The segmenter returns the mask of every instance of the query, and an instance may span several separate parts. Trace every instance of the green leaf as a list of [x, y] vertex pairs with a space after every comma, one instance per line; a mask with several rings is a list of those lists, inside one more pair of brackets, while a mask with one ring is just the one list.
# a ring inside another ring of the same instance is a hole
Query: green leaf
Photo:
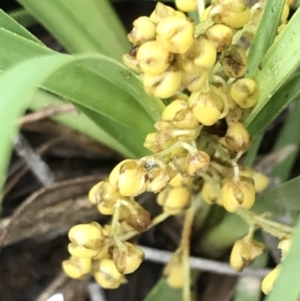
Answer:
[[[118, 150], [122, 154], [127, 154], [129, 150], [115, 139], [109, 135], [98, 126], [88, 117], [86, 115], [79, 111], [76, 115], [72, 114], [61, 114], [53, 116], [52, 119], [62, 123], [85, 134], [90, 137], [101, 142]], [[43, 109], [47, 106], [59, 106], [67, 104], [62, 100], [54, 94], [46, 92], [40, 89], [39, 89], [30, 103], [28, 108], [34, 111], [38, 111]]]
[[300, 63], [300, 54], [299, 50], [300, 46], [300, 34], [299, 30], [300, 24], [300, 11], [298, 9], [282, 32], [277, 38], [261, 62], [260, 67], [254, 72], [253, 77], [254, 80], [259, 83], [260, 91], [260, 96], [259, 101], [245, 121], [245, 125], [248, 127], [254, 119], [275, 93], [286, 81], [291, 74], [296, 70]]
[[300, 262], [299, 258], [300, 250], [300, 219], [299, 219], [295, 230], [293, 236], [291, 248], [283, 262], [282, 269], [277, 280], [276, 279], [275, 285], [269, 296], [265, 298], [265, 301], [280, 301], [284, 300], [291, 301], [295, 301], [299, 300], [300, 294], [300, 287], [299, 283], [300, 275]]
[[268, 211], [275, 215], [283, 215], [287, 213], [292, 213], [296, 215], [300, 212], [299, 190], [300, 188], [300, 176], [286, 182], [271, 190], [265, 192], [259, 195], [253, 208], [253, 212], [254, 211], [258, 213], [262, 213]]
[[248, 130], [253, 137], [265, 131], [266, 128], [278, 117], [280, 113], [284, 111], [291, 102], [295, 100], [300, 93], [300, 73], [297, 73], [289, 80], [279, 89], [250, 123], [248, 126]]
[[258, 67], [262, 59], [272, 44], [277, 33], [278, 26], [280, 21], [283, 8], [286, 1], [284, 0], [274, 0], [270, 1], [267, 1], [263, 11], [262, 17], [249, 50], [248, 57], [248, 69], [245, 77], [252, 77], [253, 74]]
[[42, 42], [41, 42], [33, 35], [28, 31], [12, 18], [2, 10], [0, 8], [0, 27], [30, 40], [42, 45]]
[[[83, 67], [84, 62], [70, 65], [57, 72], [48, 80], [42, 85], [45, 89], [77, 104], [98, 113], [96, 116], [92, 111], [90, 116], [93, 116], [95, 121], [107, 134], [112, 135], [119, 145], [123, 144], [130, 151], [124, 155], [131, 156], [139, 156], [147, 154], [146, 149], [142, 146], [145, 136], [150, 132], [154, 131], [153, 123], [159, 119], [163, 106], [162, 102], [158, 99], [145, 94], [141, 83], [136, 76], [119, 63], [102, 55], [92, 55], [90, 61], [86, 60], [88, 66], [93, 65], [94, 69], [99, 69], [101, 73]], [[0, 28], [0, 64], [4, 71], [13, 65], [26, 59], [42, 55], [56, 53], [49, 49], [18, 36]], [[120, 151], [118, 146], [108, 145]], [[131, 141], [136, 139], [134, 145]], [[10, 39], [10, 43], [4, 42]], [[115, 121], [114, 125], [111, 121]]]
[[52, 0], [18, 0], [29, 13], [48, 29], [69, 52], [74, 53], [94, 53], [96, 52], [105, 54], [120, 61], [122, 54], [129, 50], [130, 46], [123, 28], [108, 0]]
[[25, 27], [30, 27], [37, 24], [38, 23], [36, 19], [31, 16], [26, 10], [22, 9], [17, 9], [15, 10], [10, 12], [9, 14], [11, 18], [12, 18], [20, 24], [24, 26]]
[[243, 160], [243, 165], [252, 167], [251, 166], [253, 165], [256, 158], [257, 154], [258, 153], [262, 138], [263, 138], [263, 134], [260, 134], [253, 139], [252, 144], [250, 148], [246, 154], [244, 159]]
[[278, 150], [288, 145], [294, 145], [295, 149], [286, 159], [281, 162], [276, 166], [274, 168], [272, 172], [272, 176], [279, 178], [283, 183], [287, 179], [290, 173], [296, 159], [298, 155], [298, 151], [297, 150], [300, 143], [300, 134], [299, 130], [300, 126], [300, 100], [298, 99], [294, 104], [284, 125], [280, 132], [279, 137], [278, 137], [274, 146], [273, 151]]

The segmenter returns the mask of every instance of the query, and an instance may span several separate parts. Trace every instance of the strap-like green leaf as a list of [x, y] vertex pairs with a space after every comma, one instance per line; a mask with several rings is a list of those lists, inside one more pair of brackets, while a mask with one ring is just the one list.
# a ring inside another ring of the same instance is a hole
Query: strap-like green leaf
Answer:
[[125, 32], [119, 20], [116, 16], [108, 0], [42, 0], [18, 0], [26, 9], [33, 16], [50, 31], [69, 52], [74, 53], [103, 53], [120, 61], [123, 53], [129, 50], [129, 43], [126, 38]]
[[279, 23], [284, 5], [286, 1], [284, 0], [268, 0], [264, 8], [261, 20], [250, 48], [248, 55], [248, 69], [245, 77], [251, 77], [255, 71], [258, 67], [262, 59], [272, 44], [277, 33]]
[[250, 115], [246, 118], [245, 123], [247, 127], [254, 121], [254, 119], [263, 108], [271, 99], [275, 92], [285, 83], [288, 78], [296, 69], [300, 63], [300, 34], [299, 30], [300, 24], [300, 11], [298, 9], [282, 32], [277, 38], [263, 59], [258, 69], [254, 73], [253, 77], [255, 81], [259, 83], [260, 91], [260, 98], [258, 103], [254, 108]]

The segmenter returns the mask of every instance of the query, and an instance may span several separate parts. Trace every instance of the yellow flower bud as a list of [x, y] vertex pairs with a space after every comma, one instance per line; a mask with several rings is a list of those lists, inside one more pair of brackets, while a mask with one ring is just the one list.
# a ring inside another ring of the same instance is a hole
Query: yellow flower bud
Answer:
[[208, 76], [208, 72], [204, 72], [199, 75], [200, 74], [195, 74], [184, 72], [183, 74], [182, 85], [183, 87], [188, 89], [190, 92], [194, 92], [201, 91], [207, 81]]
[[243, 79], [238, 79], [232, 86], [230, 92], [230, 94], [232, 98], [240, 107], [245, 109], [248, 108], [254, 107], [257, 103], [259, 95], [258, 94], [258, 88], [256, 82], [251, 79], [247, 78], [241, 78]]
[[182, 71], [175, 68], [170, 67], [169, 69], [162, 73], [158, 75], [156, 75], [144, 74], [143, 78], [142, 79], [145, 91], [149, 94], [152, 94], [160, 98], [167, 98], [172, 96], [176, 93], [180, 86], [182, 78]]
[[206, 203], [211, 204], [212, 204], [216, 203], [218, 196], [217, 191], [210, 185], [206, 182], [205, 182], [201, 190], [201, 194], [202, 198]]
[[161, 43], [163, 47], [172, 53], [178, 53], [182, 54], [186, 52], [192, 45], [194, 40], [194, 25], [187, 19], [177, 16], [171, 16], [163, 19], [159, 22], [156, 29], [157, 37], [157, 41]]
[[163, 207], [164, 212], [174, 215], [175, 215], [179, 213], [187, 207], [190, 203], [190, 192], [188, 188], [183, 186], [184, 187], [178, 187], [174, 188], [168, 187], [158, 194], [157, 201], [157, 203]]
[[292, 240], [291, 241], [291, 237], [292, 236], [288, 235], [286, 237], [281, 240], [280, 241], [278, 245], [278, 249], [281, 249], [282, 253], [282, 258], [281, 258], [283, 261], [289, 251], [291, 246]]
[[174, 288], [179, 288], [183, 287], [184, 283], [184, 270], [182, 262], [175, 262], [173, 263], [168, 265], [164, 272], [165, 277], [166, 275], [166, 280], [169, 285]]
[[240, 47], [235, 45], [231, 45], [231, 46], [222, 52], [219, 61], [223, 67], [223, 69], [226, 75], [232, 78], [236, 78], [240, 77], [244, 75], [247, 69], [247, 57], [246, 53], [244, 49]]
[[190, 129], [194, 128], [198, 126], [198, 121], [194, 116], [192, 112], [188, 106], [186, 101], [182, 100], [176, 100], [172, 102], [171, 102], [164, 110], [162, 114], [162, 120], [165, 121], [169, 121], [173, 123], [176, 127], [184, 129]]
[[286, 0], [286, 2], [290, 8], [291, 7], [294, 6], [296, 4], [296, 0]]
[[109, 181], [114, 187], [119, 189], [120, 194], [123, 196], [136, 196], [146, 191], [147, 184], [146, 181], [146, 176], [145, 178], [146, 173], [145, 169], [140, 165], [138, 161], [134, 160], [124, 160], [114, 168], [109, 177]]
[[250, 177], [254, 180], [255, 188], [256, 193], [259, 193], [266, 189], [269, 184], [270, 180], [267, 176], [248, 167], [240, 167], [240, 175], [248, 177]]
[[139, 68], [139, 63], [136, 57], [132, 56], [129, 54], [125, 54], [122, 56], [122, 60], [125, 66], [132, 70], [137, 71], [135, 72], [141, 73], [142, 71], [140, 67]]
[[201, 22], [207, 20], [212, 8], [211, 6], [208, 6], [203, 12], [200, 17], [200, 20]]
[[261, 243], [252, 239], [249, 239], [246, 237], [236, 241], [231, 252], [230, 259], [230, 264], [234, 270], [238, 271], [236, 272], [241, 272], [244, 268], [245, 267], [251, 264], [254, 260], [256, 258], [262, 254], [265, 250], [265, 246]]
[[176, 187], [181, 187], [186, 185], [189, 186], [191, 184], [192, 180], [192, 178], [190, 177], [183, 177], [181, 173], [178, 173], [169, 183], [169, 185], [175, 188]]
[[221, 24], [216, 24], [211, 27], [206, 31], [206, 35], [209, 40], [213, 43], [218, 53], [224, 50], [230, 46], [232, 41], [233, 35], [233, 30], [229, 27], [225, 25]]
[[247, 209], [250, 209], [254, 205], [255, 199], [255, 195], [254, 182], [252, 178], [240, 177], [239, 181], [233, 178], [229, 178], [224, 181], [226, 181], [221, 190], [221, 196], [223, 205], [225, 209], [229, 212], [234, 212], [240, 207]]
[[232, 152], [243, 152], [247, 151], [251, 144], [251, 138], [248, 131], [247, 130], [242, 123], [238, 122], [230, 124], [229, 123], [228, 128], [225, 137], [219, 138], [219, 142], [226, 147]]
[[95, 256], [99, 253], [104, 242], [104, 237], [101, 225], [96, 222], [94, 222], [87, 224], [79, 224], [71, 228], [68, 234], [69, 238], [71, 242], [68, 246], [69, 253], [75, 257], [90, 258]]
[[198, 5], [197, 0], [175, 0], [175, 4], [177, 8], [178, 9], [182, 11], [187, 12], [196, 11], [198, 7]]
[[219, 119], [221, 115], [224, 108], [224, 104], [222, 98], [218, 95], [212, 90], [205, 92], [193, 92], [189, 99], [189, 104], [192, 108], [192, 112], [199, 122], [206, 126], [210, 126], [216, 123]]
[[222, 10], [220, 14], [221, 19], [221, 23], [223, 23], [228, 26], [232, 28], [239, 28], [243, 26], [249, 22], [250, 18], [250, 11], [245, 0], [220, 0], [219, 3], [222, 8]]
[[128, 34], [128, 37], [129, 41], [135, 45], [142, 45], [142, 44], [151, 40], [155, 40], [156, 34], [156, 25], [149, 17], [143, 16], [136, 19], [133, 23], [133, 27], [132, 31]]
[[150, 16], [150, 18], [153, 22], [157, 23], [163, 19], [167, 17], [173, 16], [177, 15], [177, 13], [172, 7], [164, 5], [163, 3], [159, 2], [157, 2], [155, 9]]
[[168, 50], [164, 49], [161, 44], [156, 41], [149, 41], [140, 46], [137, 52], [136, 58], [138, 62], [140, 69], [145, 73], [151, 75], [158, 75], [165, 71], [170, 65], [173, 59]]
[[201, 36], [195, 40], [192, 46], [187, 52], [178, 57], [178, 62], [186, 72], [193, 73], [198, 71], [206, 71], [212, 68], [216, 62], [216, 58], [217, 54], [216, 49], [212, 42], [202, 36]]
[[281, 265], [277, 265], [273, 270], [266, 275], [262, 281], [261, 288], [264, 294], [267, 295], [270, 293], [279, 274], [281, 270]]
[[111, 259], [104, 258], [98, 262], [96, 266], [96, 270], [93, 274], [96, 280], [100, 286], [106, 289], [111, 289], [118, 288], [123, 281], [123, 277], [122, 275], [117, 269], [114, 263]]
[[210, 162], [210, 158], [208, 154], [206, 152], [197, 150], [198, 151], [191, 153], [188, 154], [186, 160], [186, 170], [187, 174], [191, 176], [195, 176], [199, 171], [206, 171], [208, 167]]
[[132, 273], [137, 270], [142, 262], [143, 262], [145, 254], [144, 254], [143, 250], [139, 248], [128, 242], [123, 242], [126, 247], [124, 250], [117, 247], [114, 248], [113, 253], [113, 260], [115, 264], [118, 271], [122, 274], [128, 274]]
[[78, 258], [71, 256], [68, 260], [64, 260], [62, 263], [62, 267], [66, 275], [74, 279], [82, 279], [88, 274], [91, 272], [92, 262], [91, 258]]

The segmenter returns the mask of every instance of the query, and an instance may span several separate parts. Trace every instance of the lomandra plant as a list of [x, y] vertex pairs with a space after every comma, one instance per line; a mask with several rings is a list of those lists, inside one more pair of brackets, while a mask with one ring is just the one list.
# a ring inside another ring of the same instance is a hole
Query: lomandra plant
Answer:
[[[0, 79], [2, 133], [0, 166], [1, 178], [5, 176], [13, 135], [16, 131], [16, 120], [27, 107], [35, 111], [48, 104], [60, 105], [70, 100], [79, 110], [79, 116], [61, 116], [59, 120], [115, 149], [127, 158], [118, 164], [105, 179], [90, 189], [89, 198], [101, 214], [112, 216], [110, 224], [101, 225], [96, 222], [74, 226], [69, 232], [70, 243], [68, 247], [71, 257], [62, 264], [64, 271], [72, 278], [83, 279], [91, 273], [102, 288], [114, 289], [126, 282], [126, 275], [136, 271], [144, 259], [144, 252], [129, 240], [175, 214], [184, 219], [181, 242], [164, 271], [165, 283], [147, 300], [159, 300], [167, 286], [183, 289], [183, 300], [190, 300], [191, 282], [189, 260], [191, 249], [190, 241], [193, 228], [199, 232], [199, 225], [212, 224], [193, 250], [216, 258], [232, 247], [230, 262], [233, 269], [240, 272], [268, 249], [255, 234], [262, 230], [278, 238], [278, 246], [282, 251], [281, 261], [262, 281], [261, 288], [269, 301], [298, 300], [300, 289], [300, 227], [297, 217], [300, 207], [297, 189], [300, 179], [287, 180], [296, 152], [269, 169], [268, 175], [251, 167], [257, 154], [261, 136], [269, 124], [300, 94], [300, 76], [296, 69], [300, 63], [299, 10], [289, 19], [290, 8], [295, 5], [294, 1], [277, 0], [259, 1], [251, 7], [244, 0], [213, 0], [206, 8], [204, 1], [176, 1], [177, 10], [159, 2], [150, 16], [142, 16], [135, 20], [127, 42], [125, 34], [108, 2], [101, 0], [76, 1], [66, 0], [57, 1], [19, 0], [25, 9], [50, 31], [72, 55], [56, 53], [45, 46], [3, 11], [0, 16], [0, 66], [4, 73]], [[276, 143], [276, 148], [298, 143], [299, 117], [299, 105], [295, 102], [295, 109], [291, 113]], [[136, 197], [146, 192], [155, 193], [163, 212], [154, 217], [140, 205]], [[208, 211], [218, 207], [223, 211], [223, 218], [211, 223]], [[290, 226], [277, 222], [277, 216], [290, 212], [293, 221]], [[282, 182], [281, 186], [265, 191], [271, 178], [277, 176]]]

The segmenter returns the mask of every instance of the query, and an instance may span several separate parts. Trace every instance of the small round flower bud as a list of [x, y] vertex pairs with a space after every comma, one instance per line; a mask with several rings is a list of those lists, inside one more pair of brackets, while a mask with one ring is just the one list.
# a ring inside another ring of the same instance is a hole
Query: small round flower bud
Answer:
[[138, 62], [140, 69], [145, 73], [151, 75], [158, 75], [165, 71], [170, 65], [172, 61], [172, 57], [168, 50], [164, 49], [161, 44], [156, 41], [149, 41], [140, 46], [137, 52], [136, 58]]
[[207, 80], [208, 76], [208, 72], [204, 72], [201, 74], [195, 74], [184, 72], [183, 74], [182, 85], [183, 87], [188, 89], [191, 92], [196, 92], [201, 91], [205, 84]]
[[71, 256], [68, 260], [64, 260], [62, 263], [62, 267], [67, 276], [74, 279], [82, 279], [88, 274], [91, 272], [92, 262], [91, 258], [78, 258]]
[[193, 73], [198, 71], [206, 71], [212, 68], [216, 62], [216, 58], [217, 54], [216, 49], [212, 42], [202, 36], [201, 36], [195, 40], [193, 44], [187, 52], [178, 57], [179, 63], [186, 72]]
[[188, 154], [186, 160], [186, 170], [187, 174], [191, 176], [195, 176], [199, 171], [206, 171], [208, 167], [210, 162], [210, 158], [208, 154], [206, 152], [197, 150], [199, 151], [197, 151], [193, 153], [190, 153]]
[[254, 260], [256, 258], [261, 255], [264, 251], [265, 250], [265, 246], [261, 243], [252, 239], [243, 238], [241, 239], [236, 241], [231, 252], [230, 259], [230, 264], [234, 270], [238, 271], [236, 272], [241, 272], [244, 268], [245, 267], [251, 264]]
[[229, 110], [226, 116], [226, 121], [228, 125], [234, 123], [238, 122], [241, 119], [243, 111], [242, 110], [240, 107], [236, 107], [236, 108]]
[[109, 215], [113, 214], [114, 210], [114, 206], [117, 200], [121, 198], [121, 196], [118, 190], [114, 187], [107, 181], [102, 181], [97, 184], [93, 186], [89, 193], [89, 199], [92, 204], [96, 205], [98, 209], [102, 214]]
[[137, 71], [135, 72], [141, 73], [142, 71], [140, 67], [139, 68], [139, 63], [136, 57], [132, 56], [129, 54], [125, 54], [122, 56], [122, 60], [125, 66], [132, 70]]
[[175, 262], [173, 263], [168, 265], [164, 272], [164, 274], [166, 278], [167, 283], [172, 287], [175, 288], [182, 288], [184, 284], [184, 268], [182, 262]]
[[246, 53], [244, 49], [240, 47], [235, 45], [231, 45], [231, 46], [222, 52], [219, 61], [223, 67], [223, 69], [226, 75], [232, 78], [236, 78], [240, 77], [244, 75], [247, 69], [247, 57]]
[[169, 185], [175, 188], [176, 187], [181, 187], [186, 185], [189, 186], [191, 184], [192, 180], [192, 178], [188, 177], [183, 177], [181, 173], [178, 173], [169, 183]]
[[192, 112], [188, 106], [186, 101], [182, 100], [176, 100], [172, 102], [164, 109], [164, 110], [162, 114], [162, 120], [165, 121], [169, 121], [173, 123], [176, 127], [184, 129], [192, 129], [198, 126], [199, 122], [198, 121], [194, 116]]
[[128, 34], [128, 37], [129, 41], [135, 45], [141, 45], [146, 42], [153, 40], [155, 40], [156, 34], [156, 24], [148, 17], [143, 16], [136, 19], [133, 23], [133, 27], [132, 31]]
[[137, 270], [142, 262], [143, 262], [145, 254], [144, 253], [141, 249], [128, 242], [123, 242], [126, 247], [126, 250], [120, 249], [116, 246], [113, 251], [113, 260], [115, 264], [118, 271], [122, 274], [128, 274], [132, 273]]
[[240, 206], [246, 209], [250, 209], [254, 204], [255, 200], [255, 195], [254, 182], [252, 178], [244, 177], [240, 177], [240, 179], [236, 180], [233, 178], [228, 178], [223, 186], [222, 185], [221, 194], [222, 202], [225, 209], [229, 212], [235, 212]]
[[240, 167], [240, 175], [248, 177], [250, 177], [254, 180], [255, 188], [256, 193], [259, 193], [266, 189], [268, 187], [270, 180], [267, 176], [248, 167]]
[[287, 236], [281, 240], [280, 241], [278, 245], [278, 249], [281, 249], [282, 253], [282, 257], [281, 260], [285, 260], [284, 259], [289, 251], [291, 246], [292, 240], [291, 241], [291, 236], [289, 235]]
[[216, 24], [211, 27], [206, 31], [206, 35], [209, 40], [213, 43], [218, 53], [224, 50], [230, 46], [232, 41], [233, 35], [233, 30], [229, 27], [225, 25], [221, 24]]
[[80, 224], [75, 226], [71, 228], [68, 234], [69, 238], [71, 242], [68, 246], [69, 253], [75, 257], [90, 258], [96, 256], [100, 251], [103, 244], [104, 237], [103, 232], [101, 225], [96, 222], [94, 222], [87, 224]]
[[215, 189], [210, 185], [206, 182], [205, 182], [202, 188], [201, 193], [202, 198], [205, 202], [209, 204], [213, 204], [216, 203], [218, 196], [218, 195]]
[[182, 54], [186, 52], [192, 45], [194, 40], [194, 25], [187, 19], [177, 16], [171, 16], [163, 19], [159, 22], [156, 29], [157, 37], [157, 41], [161, 43], [163, 47], [172, 53], [178, 53]]
[[156, 75], [144, 74], [143, 78], [142, 79], [145, 91], [149, 94], [152, 94], [160, 98], [167, 98], [172, 96], [176, 93], [180, 86], [182, 79], [182, 71], [175, 68], [170, 67], [169, 69], [162, 73], [158, 75]]
[[208, 6], [203, 12], [200, 17], [200, 20], [201, 22], [207, 20], [212, 8], [211, 6]]
[[185, 209], [190, 203], [190, 192], [188, 188], [183, 186], [183, 187], [170, 188], [170, 187], [165, 189], [161, 192], [158, 194], [157, 201], [159, 205], [163, 206], [164, 213], [165, 212], [174, 215], [178, 214], [179, 213]]
[[213, 91], [215, 90], [211, 88], [210, 91], [204, 92], [193, 92], [188, 101], [194, 115], [199, 122], [206, 126], [210, 126], [216, 123], [219, 119], [221, 115], [224, 108], [224, 104], [222, 98]]
[[96, 270], [93, 274], [96, 280], [100, 286], [106, 289], [111, 289], [118, 288], [123, 281], [123, 277], [122, 275], [117, 269], [114, 263], [111, 259], [104, 258], [97, 263]]
[[120, 195], [130, 197], [136, 196], [146, 191], [147, 184], [146, 181], [146, 173], [145, 169], [141, 166], [137, 160], [124, 160], [114, 168], [109, 177], [109, 181], [114, 187], [119, 189]]
[[178, 9], [182, 11], [187, 12], [196, 11], [198, 7], [197, 0], [175, 0], [175, 4], [177, 8]]
[[264, 294], [267, 295], [270, 293], [279, 274], [281, 270], [281, 265], [277, 265], [273, 270], [266, 275], [262, 281], [261, 286], [261, 288]]
[[242, 123], [238, 122], [230, 124], [229, 124], [225, 137], [219, 138], [219, 142], [226, 147], [232, 152], [243, 152], [247, 151], [251, 144], [251, 138], [248, 131], [247, 130]]
[[250, 18], [250, 11], [245, 0], [220, 0], [219, 3], [220, 4], [222, 8], [222, 12], [220, 13], [221, 23], [223, 23], [228, 26], [232, 28], [239, 28], [243, 26], [249, 22]]
[[177, 13], [172, 7], [164, 5], [163, 3], [159, 2], [157, 2], [155, 9], [150, 16], [150, 18], [154, 23], [158, 23], [158, 22], [167, 17], [173, 16], [177, 15]]
[[232, 98], [240, 107], [244, 109], [254, 107], [257, 103], [259, 95], [258, 94], [258, 88], [256, 82], [251, 79], [247, 78], [241, 78], [243, 79], [238, 79], [232, 86], [230, 92], [230, 94]]

